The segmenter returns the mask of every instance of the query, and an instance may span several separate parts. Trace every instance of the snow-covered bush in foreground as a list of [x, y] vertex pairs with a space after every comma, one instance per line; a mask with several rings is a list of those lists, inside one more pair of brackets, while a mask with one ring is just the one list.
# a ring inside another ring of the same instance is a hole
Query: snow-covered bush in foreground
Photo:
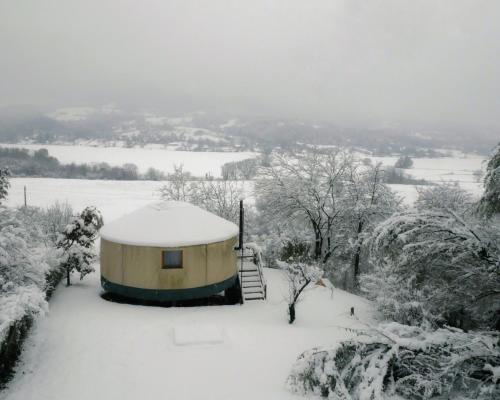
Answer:
[[369, 336], [342, 342], [331, 348], [318, 348], [307, 351], [298, 358], [287, 381], [287, 387], [294, 392], [302, 395], [311, 393], [332, 399], [345, 399], [373, 400], [389, 398], [421, 399], [440, 398], [483, 399], [496, 399], [500, 397], [500, 363], [499, 334], [468, 333], [452, 328], [443, 328], [431, 332], [420, 328], [390, 323], [366, 332]]

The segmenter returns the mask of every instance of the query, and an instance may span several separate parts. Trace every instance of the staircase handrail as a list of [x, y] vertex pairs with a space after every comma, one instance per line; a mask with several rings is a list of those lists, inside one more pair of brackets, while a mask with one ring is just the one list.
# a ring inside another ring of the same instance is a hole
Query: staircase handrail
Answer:
[[264, 300], [267, 296], [267, 283], [264, 276], [263, 269], [262, 255], [262, 251], [259, 246], [254, 243], [248, 243], [244, 245], [245, 248], [250, 250], [253, 252], [253, 256], [254, 264], [256, 265], [259, 277], [260, 282], [263, 289]]

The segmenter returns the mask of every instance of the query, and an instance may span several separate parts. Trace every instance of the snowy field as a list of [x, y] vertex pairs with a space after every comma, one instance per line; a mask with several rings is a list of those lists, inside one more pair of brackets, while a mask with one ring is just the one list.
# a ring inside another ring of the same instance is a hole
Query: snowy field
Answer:
[[[159, 200], [159, 190], [163, 182], [153, 181], [122, 181], [100, 180], [64, 179], [44, 178], [12, 178], [8, 197], [6, 204], [13, 207], [24, 205], [24, 185], [27, 189], [27, 205], [45, 207], [57, 201], [62, 202], [67, 201], [76, 211], [81, 210], [85, 207], [91, 205], [95, 206], [103, 213], [106, 223], [147, 204]], [[417, 197], [417, 190], [415, 186], [394, 184], [389, 186], [403, 198], [404, 204], [411, 206]], [[482, 192], [482, 185], [477, 183], [460, 183], [459, 184], [478, 198]], [[251, 182], [245, 182], [244, 186], [246, 195], [245, 202], [253, 203], [253, 186]]]
[[[120, 166], [126, 163], [135, 163], [141, 172], [145, 172], [150, 166], [165, 172], [171, 172], [174, 165], [183, 164], [185, 170], [196, 176], [204, 176], [208, 173], [216, 177], [220, 176], [222, 165], [228, 162], [241, 160], [256, 157], [258, 153], [246, 152], [197, 152], [168, 150], [156, 147], [147, 148], [100, 147], [73, 145], [7, 144], [0, 144], [0, 147], [7, 147], [26, 148], [32, 150], [46, 148], [51, 156], [55, 157], [62, 163], [93, 163], [106, 162], [111, 165], [116, 165]], [[419, 179], [425, 179], [432, 182], [457, 182], [474, 187], [475, 181], [473, 175], [474, 171], [484, 169], [484, 163], [485, 157], [469, 154], [465, 154], [461, 156], [434, 158], [413, 158], [413, 167], [405, 172]], [[384, 165], [394, 165], [399, 157], [375, 157], [370, 157], [374, 163], [380, 162]], [[366, 157], [360, 153], [361, 158]]]
[[27, 189], [27, 204], [33, 206], [47, 207], [57, 201], [62, 202], [68, 202], [76, 211], [80, 211], [87, 206], [96, 206], [102, 213], [106, 223], [147, 204], [159, 200], [159, 194], [158, 190], [162, 183], [157, 181], [121, 181], [99, 180], [62, 179], [44, 178], [12, 178], [6, 205], [15, 207], [23, 205], [24, 199], [24, 185]]
[[[68, 201], [77, 211], [88, 205], [94, 205], [103, 212], [106, 222], [159, 199], [158, 189], [163, 183], [152, 181], [124, 181], [35, 178], [13, 178], [7, 205], [18, 206], [23, 204], [23, 187], [27, 186], [27, 200], [29, 205], [46, 206], [58, 201]], [[171, 151], [159, 149], [137, 149], [102, 147], [48, 145], [21, 145], [33, 149], [44, 147], [48, 149], [50, 154], [55, 156], [63, 162], [106, 162], [119, 165], [129, 162], [137, 164], [144, 172], [150, 165], [162, 170], [171, 171], [174, 164], [183, 164], [185, 169], [195, 175], [210, 173], [214, 176], [220, 176], [220, 168], [225, 162], [254, 157], [257, 153], [228, 153]], [[484, 158], [476, 156], [469, 155], [456, 157], [430, 158], [414, 158], [414, 168], [405, 171], [410, 175], [434, 182], [455, 182], [478, 198], [482, 192], [482, 184], [474, 181], [473, 172], [484, 167]], [[403, 199], [406, 205], [412, 205], [417, 196], [416, 187], [409, 185], [390, 185]], [[381, 162], [386, 165], [394, 165], [397, 157], [372, 157], [374, 162]], [[252, 182], [245, 183], [246, 201], [253, 201]]]
[[98, 271], [70, 288], [59, 287], [52, 300], [49, 316], [38, 320], [26, 343], [17, 373], [7, 389], [0, 393], [0, 400], [76, 400], [199, 399], [216, 400], [299, 399], [285, 389], [284, 384], [293, 363], [301, 352], [315, 346], [330, 345], [354, 335], [344, 328], [362, 327], [361, 323], [349, 315], [350, 306], [354, 306], [360, 321], [369, 321], [373, 312], [367, 301], [337, 289], [332, 290], [319, 286], [309, 289], [298, 307], [296, 324], [290, 325], [286, 321], [285, 282], [280, 271], [265, 269], [269, 289], [267, 301], [249, 302], [243, 305], [181, 308], [161, 308], [112, 303], [101, 299]]
[[215, 177], [220, 177], [222, 165], [228, 162], [237, 161], [255, 157], [257, 153], [247, 152], [196, 152], [167, 150], [158, 148], [133, 148], [111, 147], [74, 146], [66, 145], [27, 145], [0, 144], [0, 147], [9, 147], [24, 148], [32, 150], [43, 148], [47, 149], [50, 155], [57, 158], [62, 163], [96, 163], [105, 162], [114, 166], [120, 166], [126, 163], [132, 163], [138, 166], [140, 172], [144, 173], [148, 168], [152, 167], [164, 172], [172, 172], [174, 165], [183, 164], [185, 170], [196, 176], [203, 176], [210, 174]]
[[[460, 157], [423, 158], [412, 158], [413, 162], [413, 167], [404, 171], [414, 177], [420, 179], [424, 179], [430, 182], [440, 183], [447, 182], [457, 182], [474, 187], [475, 182], [473, 172], [477, 170], [484, 170], [484, 162], [487, 158], [473, 155], [467, 155]], [[369, 157], [376, 163], [380, 162], [384, 165], [393, 166], [399, 157]]]
[[[95, 206], [101, 211], [106, 223], [136, 209], [160, 199], [159, 190], [163, 183], [159, 181], [123, 181], [41, 178], [12, 178], [8, 197], [6, 202], [7, 206], [15, 207], [24, 205], [24, 186], [26, 186], [27, 194], [27, 204], [33, 206], [46, 207], [57, 201], [62, 202], [68, 202], [76, 211], [80, 211], [87, 206]], [[253, 186], [251, 182], [244, 182], [244, 190], [247, 204], [253, 202]]]

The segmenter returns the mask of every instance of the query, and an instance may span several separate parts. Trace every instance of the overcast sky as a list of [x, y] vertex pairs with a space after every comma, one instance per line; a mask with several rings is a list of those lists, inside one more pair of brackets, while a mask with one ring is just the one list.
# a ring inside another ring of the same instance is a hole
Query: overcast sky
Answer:
[[160, 106], [316, 119], [367, 124], [407, 123], [500, 125], [500, 1], [496, 0], [302, 0], [298, 1], [222, 0], [58, 0], [0, 0], [0, 104], [81, 105], [113, 102], [141, 107]]

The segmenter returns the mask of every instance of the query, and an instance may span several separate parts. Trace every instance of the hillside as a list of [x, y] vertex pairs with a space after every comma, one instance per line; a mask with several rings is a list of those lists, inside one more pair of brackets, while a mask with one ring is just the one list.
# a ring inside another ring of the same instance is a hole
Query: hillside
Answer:
[[363, 149], [377, 155], [388, 155], [396, 153], [404, 153], [416, 157], [435, 156], [440, 154], [439, 149], [444, 148], [486, 154], [496, 143], [498, 132], [485, 127], [465, 128], [446, 127], [439, 130], [425, 126], [404, 126], [396, 123], [376, 126], [354, 127], [322, 121], [273, 118], [258, 116], [248, 116], [200, 111], [181, 113], [171, 113], [162, 111], [124, 110], [112, 104], [96, 107], [85, 106], [40, 110], [26, 107], [10, 108], [0, 108], [0, 142], [10, 143], [75, 144], [97, 146], [130, 147], [143, 147], [160, 146], [171, 150], [208, 151], [251, 151], [260, 150], [267, 151], [279, 147], [293, 150], [300, 149], [312, 144], [325, 146], [334, 145]]

